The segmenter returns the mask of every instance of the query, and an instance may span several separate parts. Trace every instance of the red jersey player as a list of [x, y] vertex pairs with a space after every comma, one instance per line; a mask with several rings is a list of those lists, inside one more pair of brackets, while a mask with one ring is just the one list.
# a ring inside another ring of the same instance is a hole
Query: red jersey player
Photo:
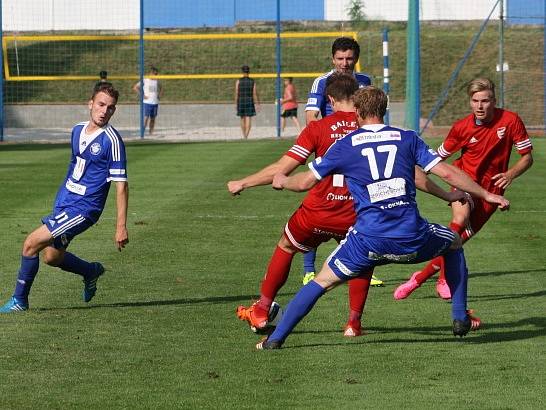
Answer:
[[[344, 184], [342, 175], [336, 175], [320, 183], [307, 195], [302, 203], [289, 220], [273, 254], [262, 282], [260, 299], [249, 308], [241, 306], [237, 309], [237, 314], [240, 319], [245, 320], [258, 329], [263, 328], [267, 323], [269, 309], [279, 290], [287, 280], [292, 260], [296, 252], [306, 252], [333, 238], [340, 242], [355, 219], [352, 199]], [[351, 96], [358, 89], [358, 85], [352, 76], [340, 75], [331, 77], [327, 89], [327, 94], [336, 112], [322, 120], [313, 122], [305, 128], [287, 153], [276, 162], [255, 173], [240, 180], [228, 182], [228, 190], [235, 196], [246, 188], [272, 183], [274, 174], [281, 172], [288, 174], [301, 165], [313, 154], [317, 157], [324, 155], [330, 146], [339, 138], [358, 128]], [[361, 335], [360, 320], [370, 282], [369, 276], [349, 282], [350, 315], [344, 334], [349, 337]]]
[[[461, 156], [452, 163], [463, 170], [476, 182], [490, 192], [501, 195], [514, 179], [524, 173], [533, 164], [532, 145], [523, 122], [516, 113], [495, 107], [495, 88], [493, 82], [488, 79], [477, 78], [470, 83], [467, 90], [469, 96], [472, 113], [454, 124], [445, 140], [438, 149], [438, 154], [444, 159], [461, 150]], [[462, 205], [455, 202], [452, 206], [452, 215], [451, 229], [459, 233], [464, 243], [480, 230], [496, 210], [496, 206], [475, 198], [473, 208], [468, 204]], [[394, 293], [394, 299], [404, 299], [439, 270], [441, 271], [436, 287], [438, 295], [446, 300], [451, 297], [443, 273], [443, 257], [436, 257], [422, 270], [414, 273], [409, 281], [399, 286]], [[521, 157], [512, 167], [508, 168], [513, 145]]]
[[[264, 327], [267, 323], [269, 309], [277, 293], [287, 280], [292, 260], [296, 252], [305, 252], [333, 238], [340, 242], [356, 219], [351, 196], [344, 184], [342, 175], [335, 175], [325, 179], [311, 190], [302, 203], [289, 220], [273, 254], [262, 282], [260, 299], [250, 307], [240, 306], [237, 310], [237, 316], [259, 329]], [[320, 120], [309, 124], [302, 132], [288, 152], [276, 162], [251, 175], [240, 180], [228, 182], [228, 190], [235, 196], [247, 188], [271, 183], [275, 174], [281, 172], [287, 174], [306, 162], [310, 155], [322, 156], [335, 141], [358, 127], [351, 96], [359, 88], [353, 76], [341, 73], [334, 74], [329, 78], [326, 91], [335, 113]], [[349, 298], [350, 312], [344, 335], [350, 337], [361, 335], [361, 317], [370, 283], [371, 274], [352, 279], [349, 283]], [[460, 192], [447, 193], [425, 178], [425, 174], [417, 172], [416, 177], [416, 184], [422, 189], [449, 201], [458, 199], [463, 196]]]

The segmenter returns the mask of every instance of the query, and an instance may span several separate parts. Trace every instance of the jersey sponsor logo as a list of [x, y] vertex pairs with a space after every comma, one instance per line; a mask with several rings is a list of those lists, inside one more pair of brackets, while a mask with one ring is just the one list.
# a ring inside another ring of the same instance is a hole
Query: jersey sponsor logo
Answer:
[[97, 141], [90, 146], [90, 151], [92, 155], [96, 155], [100, 154], [101, 150], [102, 150], [101, 146]]
[[414, 253], [400, 255], [392, 254], [379, 254], [371, 251], [367, 254], [369, 259], [378, 261], [385, 260], [398, 263], [403, 262], [410, 262], [414, 260], [417, 256], [417, 252], [412, 252]]
[[331, 125], [330, 128], [334, 131], [338, 130], [338, 128], [345, 127], [350, 127], [354, 129], [356, 128], [356, 121], [350, 121], [340, 120], [342, 121], [337, 121], [336, 123]]
[[351, 195], [347, 194], [348, 195], [339, 194], [335, 194], [331, 192], [329, 192], [326, 196], [326, 200], [329, 201], [343, 201], [352, 200], [353, 198]]
[[402, 200], [400, 200], [388, 204], [386, 205], [381, 205], [380, 208], [384, 210], [386, 209], [390, 209], [400, 206], [410, 205], [408, 204], [410, 203]]
[[402, 178], [393, 178], [386, 180], [380, 181], [367, 185], [367, 189], [370, 197], [370, 202], [373, 203], [392, 198], [405, 195], [406, 193], [405, 184], [405, 180]]
[[85, 195], [86, 190], [86, 186], [76, 183], [68, 179], [66, 182], [65, 186], [67, 190], [71, 192], [82, 196]]
[[497, 135], [499, 139], [501, 139], [505, 136], [506, 128], [507, 127], [502, 127], [497, 129]]
[[354, 275], [353, 274], [353, 272], [344, 265], [340, 260], [336, 258], [334, 261], [334, 265], [344, 274], [348, 276]]
[[364, 132], [356, 134], [352, 136], [352, 145], [355, 146], [368, 143], [390, 141], [401, 141], [401, 136], [400, 132], [396, 131], [381, 131], [377, 133], [371, 132]]
[[474, 144], [472, 143], [477, 143], [478, 141], [478, 139], [473, 136], [472, 136], [470, 140], [469, 139], [469, 143]]
[[317, 98], [311, 97], [313, 98], [308, 98], [307, 103], [307, 105], [317, 105]]
[[317, 235], [324, 235], [329, 236], [335, 238], [339, 238], [341, 239], [345, 237], [345, 234], [341, 234], [334, 232], [327, 231], [316, 227], [313, 227], [313, 233]]

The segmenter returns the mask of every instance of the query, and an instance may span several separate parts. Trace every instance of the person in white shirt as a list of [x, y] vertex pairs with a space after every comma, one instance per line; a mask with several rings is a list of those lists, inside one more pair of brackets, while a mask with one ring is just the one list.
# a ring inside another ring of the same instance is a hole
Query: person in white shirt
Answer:
[[[143, 79], [143, 90], [142, 94], [144, 109], [144, 130], [149, 126], [149, 133], [152, 134], [155, 126], [155, 122], [158, 112], [159, 101], [162, 95], [163, 91], [162, 85], [156, 77], [159, 73], [157, 67], [151, 67], [149, 77]], [[133, 90], [140, 95], [141, 89], [141, 82], [139, 81], [133, 86]]]

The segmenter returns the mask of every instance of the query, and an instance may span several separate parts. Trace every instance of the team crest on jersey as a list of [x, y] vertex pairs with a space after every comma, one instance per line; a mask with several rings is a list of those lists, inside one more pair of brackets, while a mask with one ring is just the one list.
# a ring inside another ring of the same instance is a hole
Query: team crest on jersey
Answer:
[[502, 139], [504, 137], [506, 129], [506, 127], [501, 127], [503, 128], [498, 128], [497, 131], [497, 135], [499, 139]]
[[91, 154], [96, 155], [98, 155], [101, 151], [101, 146], [97, 141], [90, 146], [90, 150]]

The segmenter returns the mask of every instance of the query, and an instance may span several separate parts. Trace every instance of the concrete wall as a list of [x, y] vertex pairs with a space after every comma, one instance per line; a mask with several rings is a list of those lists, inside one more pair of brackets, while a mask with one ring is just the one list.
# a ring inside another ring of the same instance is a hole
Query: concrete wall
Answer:
[[[239, 127], [239, 120], [235, 113], [235, 108], [233, 104], [162, 104], [159, 109], [158, 120], [158, 127], [175, 127], [183, 129], [195, 129], [207, 127]], [[75, 123], [89, 119], [87, 104], [80, 105], [6, 105], [5, 110], [5, 127], [10, 128], [35, 128], [39, 129], [56, 128], [71, 128]], [[118, 127], [139, 128], [139, 105], [119, 104], [112, 122]], [[262, 109], [253, 120], [255, 126], [276, 127], [276, 109], [274, 104], [263, 104]], [[400, 126], [404, 123], [404, 103], [391, 103], [391, 124]], [[298, 111], [300, 123], [305, 124], [304, 105], [300, 104]]]

